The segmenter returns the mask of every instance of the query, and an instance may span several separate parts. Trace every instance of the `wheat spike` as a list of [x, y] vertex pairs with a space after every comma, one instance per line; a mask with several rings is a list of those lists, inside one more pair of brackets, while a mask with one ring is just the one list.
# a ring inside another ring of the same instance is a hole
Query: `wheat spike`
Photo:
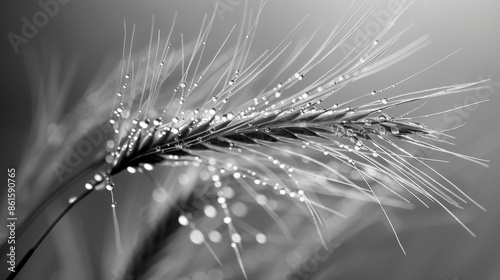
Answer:
[[[411, 75], [384, 87], [353, 96], [351, 85], [404, 59], [427, 45], [429, 39], [425, 36], [394, 52], [395, 44], [421, 20], [418, 13], [405, 29], [391, 36], [389, 30], [413, 2], [403, 3], [378, 34], [368, 34], [352, 49], [324, 73], [316, 74], [317, 65], [326, 63], [371, 16], [372, 8], [355, 20], [360, 8], [347, 17], [326, 37], [318, 49], [303, 62], [301, 55], [315, 37], [316, 33], [305, 39], [286, 57], [293, 45], [290, 41], [294, 34], [305, 22], [307, 17], [300, 21], [273, 49], [255, 55], [250, 51], [265, 2], [263, 1], [254, 18], [247, 18], [247, 10], [240, 28], [232, 27], [226, 36], [218, 42], [212, 42], [210, 37], [216, 13], [204, 17], [198, 36], [193, 42], [186, 43], [183, 34], [172, 36], [174, 23], [167, 36], [155, 31], [154, 17], [148, 47], [139, 56], [132, 56], [135, 26], [129, 39], [126, 24], [123, 52], [119, 67], [116, 87], [115, 108], [109, 120], [114, 133], [107, 145], [111, 152], [104, 157], [108, 166], [85, 185], [89, 192], [105, 189], [111, 192], [117, 251], [122, 254], [120, 233], [113, 191], [113, 177], [126, 170], [131, 173], [147, 173], [158, 165], [207, 167], [212, 173], [212, 188], [219, 190], [223, 181], [230, 179], [259, 204], [274, 221], [283, 235], [292, 239], [293, 233], [279, 215], [261, 198], [253, 185], [258, 185], [296, 204], [313, 225], [320, 243], [327, 249], [329, 240], [325, 235], [325, 213], [343, 219], [356, 211], [345, 212], [325, 203], [319, 198], [336, 196], [371, 202], [379, 206], [402, 252], [406, 252], [386, 209], [390, 206], [407, 207], [415, 199], [428, 208], [431, 203], [439, 205], [473, 236], [473, 231], [454, 214], [450, 207], [461, 208], [468, 203], [483, 207], [427, 163], [439, 158], [413, 156], [410, 146], [451, 155], [483, 165], [488, 161], [447, 150], [452, 138], [447, 129], [435, 128], [417, 121], [484, 102], [480, 101], [466, 106], [418, 115], [428, 102], [482, 87], [486, 80], [438, 87], [408, 92], [399, 90], [399, 86], [447, 60], [459, 51], [453, 52]], [[187, 197], [174, 201], [163, 217], [138, 243], [120, 277], [138, 277], [145, 280], [155, 264], [155, 259], [183, 225], [190, 225], [194, 233], [202, 233], [195, 228], [195, 218], [184, 223], [178, 220], [185, 216], [196, 217], [202, 212], [192, 204], [199, 194], [193, 191]], [[217, 190], [216, 204], [223, 212], [223, 225], [227, 230], [231, 247], [242, 274], [246, 279], [250, 272], [245, 269], [241, 231], [228, 208], [226, 193]], [[203, 235], [193, 242], [203, 243], [217, 262], [222, 263]], [[215, 44], [215, 53], [209, 56], [205, 45]], [[353, 173], [347, 177], [345, 168]], [[283, 59], [283, 65], [273, 69]], [[347, 101], [342, 100], [341, 95], [347, 95]]]

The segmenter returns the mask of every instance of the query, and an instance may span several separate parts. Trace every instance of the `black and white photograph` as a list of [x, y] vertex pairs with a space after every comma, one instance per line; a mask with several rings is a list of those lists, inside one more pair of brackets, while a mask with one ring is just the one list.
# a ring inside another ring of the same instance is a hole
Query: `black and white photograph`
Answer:
[[0, 279], [11, 280], [312, 280], [499, 280], [500, 276], [500, 117], [500, 24], [499, 1], [404, 0], [36, 0], [3, 1], [1, 5], [1, 117], [5, 122], [1, 142], [4, 183], [0, 190]]

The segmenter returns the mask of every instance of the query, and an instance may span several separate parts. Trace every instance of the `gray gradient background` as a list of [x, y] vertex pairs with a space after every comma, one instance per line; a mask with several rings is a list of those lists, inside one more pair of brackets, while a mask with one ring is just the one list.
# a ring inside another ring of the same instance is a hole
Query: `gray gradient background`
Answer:
[[[403, 212], [395, 224], [404, 229], [401, 235], [409, 256], [404, 257], [395, 245], [392, 234], [381, 225], [375, 226], [338, 250], [333, 259], [346, 261], [353, 260], [343, 275], [352, 279], [500, 279], [500, 185], [499, 161], [500, 120], [498, 116], [500, 85], [500, 19], [500, 1], [462, 1], [440, 0], [431, 2], [426, 10], [432, 12], [404, 39], [409, 41], [424, 34], [430, 34], [433, 43], [415, 55], [390, 69], [390, 75], [377, 75], [377, 82], [387, 85], [428, 65], [459, 48], [464, 49], [449, 60], [410, 82], [409, 88], [421, 88], [456, 83], [477, 81], [479, 77], [491, 77], [494, 91], [488, 103], [482, 105], [467, 119], [467, 126], [452, 133], [458, 138], [453, 150], [492, 160], [488, 169], [456, 159], [449, 164], [437, 165], [439, 170], [487, 208], [488, 212], [475, 211], [467, 222], [479, 237], [473, 239], [450, 218], [441, 224], [420, 208], [413, 213]], [[182, 30], [192, 38], [199, 28], [203, 14], [213, 10], [213, 1], [174, 1], [70, 0], [25, 47], [37, 49], [47, 41], [58, 47], [63, 57], [75, 57], [79, 60], [78, 77], [73, 87], [75, 96], [82, 93], [103, 61], [117, 58], [122, 45], [122, 22], [125, 17], [128, 23], [138, 25], [138, 41], [147, 42], [152, 14], [156, 15], [156, 25], [167, 31], [174, 13], [178, 10], [179, 20], [176, 30]], [[0, 10], [2, 58], [1, 90], [2, 118], [4, 122], [1, 144], [3, 168], [18, 165], [30, 125], [31, 105], [25, 64], [21, 54], [14, 53], [6, 37], [7, 32], [20, 32], [22, 16], [29, 17], [41, 8], [33, 1], [12, 1], [2, 1]], [[313, 30], [319, 25], [334, 26], [348, 5], [346, 1], [300, 1], [270, 0], [260, 23], [260, 38], [267, 38], [254, 44], [257, 51], [272, 48], [305, 14], [311, 13], [304, 30]], [[430, 104], [431, 109], [448, 108], [456, 104], [464, 104], [466, 94], [448, 97], [445, 103]], [[228, 28], [238, 21], [242, 8], [240, 4], [233, 12], [225, 12], [224, 19]], [[359, 83], [359, 90], [370, 90], [371, 78]], [[318, 36], [326, 35], [328, 31], [324, 27]], [[36, 266], [37, 257], [27, 267]]]

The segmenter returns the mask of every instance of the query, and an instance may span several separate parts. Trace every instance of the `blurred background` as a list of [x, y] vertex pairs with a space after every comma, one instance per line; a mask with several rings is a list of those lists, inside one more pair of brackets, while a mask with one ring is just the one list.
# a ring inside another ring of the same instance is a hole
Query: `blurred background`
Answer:
[[[458, 214], [477, 235], [474, 239], [439, 207], [392, 210], [391, 216], [408, 254], [403, 256], [383, 218], [374, 218], [370, 211], [360, 212], [359, 220], [368, 219], [379, 220], [357, 229], [352, 225], [344, 232], [345, 236], [326, 261], [318, 262], [314, 269], [290, 279], [500, 279], [500, 213], [499, 158], [500, 121], [498, 115], [500, 84], [500, 44], [498, 11], [500, 3], [492, 0], [458, 2], [449, 0], [438, 0], [423, 6], [420, 0], [412, 5], [407, 15], [413, 15], [421, 9], [427, 16], [405, 36], [401, 46], [426, 34], [430, 36], [431, 44], [409, 58], [350, 87], [352, 94], [363, 93], [392, 84], [424, 68], [456, 50], [461, 49], [456, 55], [399, 87], [394, 92], [429, 88], [437, 86], [491, 79], [488, 88], [447, 97], [426, 106], [429, 112], [460, 106], [485, 99], [491, 99], [487, 103], [463, 109], [451, 115], [438, 116], [425, 121], [430, 127], [447, 128], [466, 122], [466, 126], [451, 132], [456, 137], [453, 151], [491, 160], [490, 168], [486, 168], [452, 157], [443, 157], [451, 162], [433, 165], [437, 170], [485, 207], [489, 211], [483, 212], [469, 204]], [[212, 39], [219, 42], [234, 25], [240, 23], [245, 1], [229, 0], [189, 1], [69, 0], [59, 2], [59, 10], [24, 43], [20, 44], [17, 54], [8, 33], [22, 34], [23, 18], [32, 19], [42, 8], [37, 1], [2, 2], [0, 12], [2, 42], [1, 113], [6, 125], [1, 142], [3, 168], [16, 167], [20, 176], [23, 171], [19, 166], [28, 144], [33, 123], [36, 95], [31, 94], [33, 83], [28, 78], [34, 64], [33, 57], [38, 57], [43, 65], [58, 57], [64, 69], [74, 67], [74, 79], [70, 81], [63, 112], [71, 112], [76, 101], [102, 73], [107, 73], [121, 56], [123, 40], [123, 19], [129, 26], [136, 24], [136, 50], [147, 46], [153, 14], [156, 27], [165, 32], [169, 31], [175, 11], [179, 14], [174, 34], [184, 33], [184, 38], [196, 38], [204, 14], [211, 14], [217, 1], [224, 10], [217, 14]], [[112, 263], [113, 253], [112, 232], [108, 195], [100, 194], [81, 204], [55, 229], [54, 238], [49, 238], [34, 256], [18, 279], [110, 279], [103, 271]], [[269, 0], [262, 14], [253, 48], [256, 54], [274, 47], [304, 16], [309, 15], [306, 21], [297, 32], [295, 39], [308, 36], [319, 27], [317, 46], [338, 22], [350, 5], [349, 1], [327, 1]], [[300, 257], [285, 251], [252, 279], [277, 279], [270, 268], [281, 266], [293, 267], [295, 263], [305, 261]], [[209, 273], [193, 264], [181, 279], [243, 279], [236, 272], [225, 278], [213, 271]], [[33, 238], [57, 212], [70, 195], [82, 188], [78, 186], [66, 193], [36, 224], [31, 233]], [[140, 179], [124, 175], [116, 180], [126, 191], [120, 194], [123, 200], [142, 183]], [[139, 196], [133, 217], [140, 217], [151, 196], [149, 191]], [[367, 6], [382, 10], [388, 5], [388, 1], [368, 1]], [[66, 278], [69, 271], [78, 272], [80, 278]], [[6, 275], [6, 265], [3, 261], [1, 275]], [[72, 261], [64, 261], [64, 254], [70, 254]], [[328, 66], [323, 63], [319, 72], [328, 70]], [[2, 212], [6, 207], [6, 198], [2, 198]], [[250, 3], [249, 7], [256, 11], [258, 4]], [[248, 219], [259, 219], [250, 213]], [[28, 244], [21, 244], [19, 253]]]

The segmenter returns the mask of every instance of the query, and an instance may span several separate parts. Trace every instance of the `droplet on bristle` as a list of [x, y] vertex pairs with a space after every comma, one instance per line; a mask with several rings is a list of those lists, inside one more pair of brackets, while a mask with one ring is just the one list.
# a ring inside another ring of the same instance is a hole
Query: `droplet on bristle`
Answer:
[[149, 119], [146, 119], [144, 120], [139, 123], [140, 127], [144, 129], [148, 127], [150, 122]]
[[384, 127], [380, 127], [378, 130], [378, 134], [384, 136], [386, 135], [386, 129]]
[[190, 235], [190, 239], [193, 243], [198, 245], [203, 243], [204, 239], [203, 233], [200, 231], [196, 229], [192, 231], [191, 231]]
[[222, 240], [222, 236], [219, 232], [214, 230], [209, 233], [209, 238], [212, 242], [217, 243], [218, 243]]
[[150, 171], [154, 169], [153, 165], [149, 163], [145, 163], [143, 166], [145, 170], [146, 170]]
[[71, 196], [68, 201], [70, 204], [74, 203], [77, 199], [77, 197], [75, 196]]
[[267, 238], [264, 234], [260, 233], [257, 233], [255, 237], [257, 242], [261, 244], [262, 244], [266, 243], [267, 239]]
[[207, 217], [212, 218], [216, 217], [217, 213], [217, 211], [215, 207], [211, 205], [206, 205], [204, 208], [204, 212]]
[[214, 115], [216, 112], [217, 111], [215, 107], [214, 107], [210, 109], [209, 112], [210, 114]]
[[162, 119], [163, 118], [159, 117], [153, 121], [153, 124], [156, 126], [162, 125]]
[[129, 166], [128, 168], [127, 166], [127, 171], [132, 174], [136, 173], [137, 171], [137, 169], [133, 167]]
[[241, 243], [242, 239], [240, 235], [237, 233], [233, 233], [231, 237], [232, 241], [235, 243]]
[[189, 222], [188, 218], [184, 215], [180, 215], [178, 219], [179, 224], [183, 226], [187, 226], [189, 223]]
[[98, 173], [97, 172], [94, 176], [94, 180], [98, 183], [103, 181], [104, 179], [103, 175]]
[[395, 134], [399, 134], [400, 131], [398, 127], [396, 126], [392, 126], [391, 129], [391, 133]]
[[93, 189], [95, 185], [95, 181], [93, 182], [89, 182], [85, 183], [85, 187], [88, 191], [89, 190]]
[[110, 182], [107, 184], [106, 185], [106, 190], [111, 191], [113, 190], [114, 186], [114, 184]]

